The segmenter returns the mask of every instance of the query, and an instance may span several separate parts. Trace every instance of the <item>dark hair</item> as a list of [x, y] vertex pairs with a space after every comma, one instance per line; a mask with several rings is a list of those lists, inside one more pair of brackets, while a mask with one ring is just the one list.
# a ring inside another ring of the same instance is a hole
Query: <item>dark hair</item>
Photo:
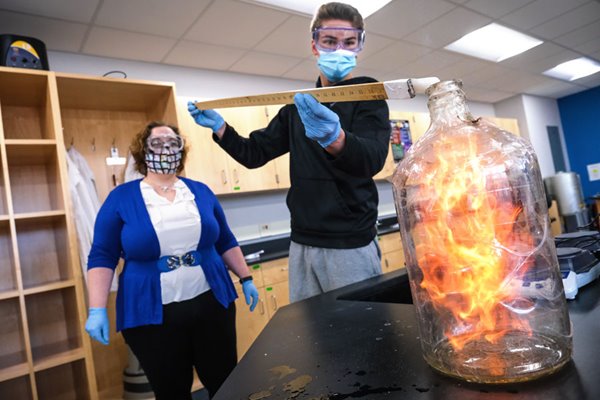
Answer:
[[[146, 144], [147, 139], [151, 134], [153, 129], [159, 127], [167, 127], [173, 130], [175, 134], [180, 135], [179, 129], [175, 126], [161, 121], [152, 121], [145, 126], [133, 139], [129, 149], [135, 161], [135, 169], [143, 175], [147, 175], [147, 168], [145, 160]], [[179, 173], [183, 170], [185, 163], [188, 149], [185, 143], [182, 153], [181, 163], [175, 172]]]
[[360, 29], [364, 29], [364, 22], [362, 17], [358, 10], [352, 6], [344, 3], [332, 2], [321, 5], [315, 14], [311, 24], [311, 32], [322, 27], [323, 21], [328, 20], [337, 19], [350, 22], [354, 28]]

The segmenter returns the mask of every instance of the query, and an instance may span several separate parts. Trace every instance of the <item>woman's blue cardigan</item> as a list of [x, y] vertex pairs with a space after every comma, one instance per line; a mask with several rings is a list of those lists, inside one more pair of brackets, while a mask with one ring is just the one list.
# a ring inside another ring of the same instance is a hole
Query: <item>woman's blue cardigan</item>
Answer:
[[[160, 281], [160, 273], [156, 265], [160, 255], [160, 245], [141, 193], [140, 179], [119, 185], [112, 190], [100, 209], [95, 222], [93, 243], [88, 259], [88, 270], [97, 267], [105, 267], [115, 269], [120, 258], [125, 259], [124, 267], [120, 275], [116, 306], [117, 310], [117, 331], [138, 326], [162, 323], [162, 305]], [[238, 297], [221, 255], [238, 244], [228, 225], [223, 211], [214, 193], [203, 183], [180, 177], [194, 195], [201, 219], [201, 236], [197, 249], [201, 256], [201, 265], [209, 285], [219, 303], [226, 307]]]

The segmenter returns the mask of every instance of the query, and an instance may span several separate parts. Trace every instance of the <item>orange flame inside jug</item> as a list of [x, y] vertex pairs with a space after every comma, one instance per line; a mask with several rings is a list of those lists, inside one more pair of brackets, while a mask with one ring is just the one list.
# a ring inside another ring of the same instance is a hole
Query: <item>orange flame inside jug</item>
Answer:
[[[423, 272], [421, 287], [428, 292], [436, 308], [450, 312], [455, 320], [451, 325], [455, 332], [445, 332], [453, 347], [460, 351], [468, 341], [481, 338], [494, 343], [509, 330], [530, 330], [527, 321], [514, 317], [504, 305], [512, 303], [519, 299], [519, 294], [509, 283], [507, 278], [526, 273], [529, 262], [524, 262], [517, 271], [512, 264], [513, 260], [501, 249], [529, 249], [532, 245], [531, 237], [514, 231], [513, 227], [522, 211], [504, 191], [490, 190], [484, 164], [479, 163], [477, 137], [470, 137], [468, 144], [449, 136], [434, 144], [434, 153], [438, 155], [437, 160], [427, 166], [431, 171], [424, 170], [425, 181], [420, 190], [424, 199], [436, 199], [435, 203], [423, 204], [423, 208], [429, 211], [423, 215], [423, 220], [414, 233], [423, 239], [416, 248], [418, 262]], [[502, 158], [502, 153], [487, 155], [493, 159]], [[461, 335], [455, 331], [465, 331]]]

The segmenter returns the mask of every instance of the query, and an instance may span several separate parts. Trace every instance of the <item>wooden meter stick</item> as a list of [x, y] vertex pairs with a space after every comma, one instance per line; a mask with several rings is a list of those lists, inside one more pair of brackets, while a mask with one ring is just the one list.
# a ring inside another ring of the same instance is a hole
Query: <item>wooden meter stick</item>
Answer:
[[432, 76], [431, 78], [403, 79], [384, 82], [380, 82], [299, 90], [228, 98], [195, 102], [196, 108], [203, 110], [207, 109], [286, 104], [293, 104], [293, 98], [296, 93], [305, 93], [313, 95], [319, 102], [326, 103], [350, 101], [361, 101], [411, 98], [420, 93], [424, 93], [429, 86], [440, 80]]

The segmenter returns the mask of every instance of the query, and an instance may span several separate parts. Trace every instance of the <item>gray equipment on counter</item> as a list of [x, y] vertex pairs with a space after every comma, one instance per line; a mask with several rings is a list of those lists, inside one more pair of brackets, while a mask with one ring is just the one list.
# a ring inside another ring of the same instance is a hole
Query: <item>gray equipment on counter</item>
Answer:
[[547, 193], [551, 195], [556, 200], [558, 207], [558, 211], [562, 221], [563, 231], [568, 232], [574, 232], [587, 226], [590, 222], [589, 212], [585, 204], [581, 187], [580, 178], [578, 174], [571, 172], [560, 172], [557, 174], [544, 179], [544, 185]]
[[596, 280], [600, 275], [600, 233], [595, 231], [579, 231], [558, 235], [555, 239], [556, 249], [566, 297], [568, 299], [574, 299], [577, 295], [580, 288]]

